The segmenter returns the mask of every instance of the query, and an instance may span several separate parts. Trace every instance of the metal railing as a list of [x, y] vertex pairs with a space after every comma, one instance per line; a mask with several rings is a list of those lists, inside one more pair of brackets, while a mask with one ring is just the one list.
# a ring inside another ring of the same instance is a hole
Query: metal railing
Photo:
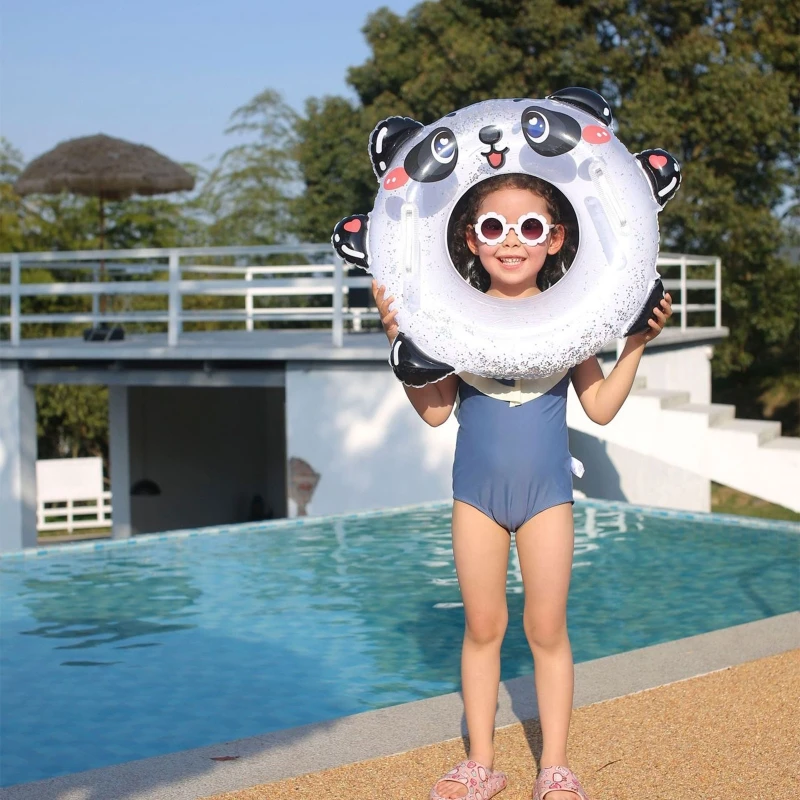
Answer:
[[[657, 263], [660, 272], [675, 267], [679, 267], [679, 279], [663, 279], [664, 288], [668, 291], [679, 290], [681, 302], [673, 303], [673, 311], [680, 315], [680, 325], [682, 331], [688, 328], [687, 315], [693, 312], [714, 312], [714, 328], [722, 327], [721, 309], [722, 295], [722, 274], [721, 259], [717, 257], [707, 257], [683, 254], [668, 254], [664, 253], [659, 255]], [[688, 303], [688, 290], [714, 290], [714, 303]], [[688, 278], [689, 268], [702, 268], [706, 271], [713, 267], [713, 278]]]
[[37, 502], [37, 532], [64, 530], [70, 533], [79, 530], [101, 528], [110, 528], [112, 524], [111, 492], [105, 491], [98, 496], [82, 499], [46, 500]]
[[[166, 325], [168, 346], [176, 346], [186, 323], [240, 323], [245, 330], [253, 331], [256, 323], [289, 322], [301, 327], [313, 322], [330, 322], [333, 346], [342, 346], [345, 321], [350, 321], [357, 330], [364, 319], [378, 319], [377, 311], [368, 304], [354, 306], [349, 302], [352, 289], [369, 289], [371, 278], [346, 275], [348, 268], [327, 244], [317, 245], [189, 248], [56, 252], [35, 252], [0, 254], [0, 334], [5, 326], [11, 327], [7, 340], [15, 347], [24, 339], [22, 326], [32, 323], [66, 324], [71, 323], [133, 323]], [[719, 258], [690, 255], [660, 254], [658, 261], [659, 271], [679, 268], [679, 278], [665, 278], [664, 287], [680, 294], [672, 309], [680, 316], [680, 327], [687, 329], [689, 313], [714, 312], [715, 327], [721, 327], [721, 263]], [[23, 298], [82, 297], [86, 308], [81, 310], [23, 313]], [[197, 309], [185, 308], [185, 298], [192, 296], [219, 298], [242, 297], [242, 306]], [[39, 283], [23, 281], [24, 270], [37, 268], [77, 275], [77, 279]], [[132, 308], [134, 298], [164, 297], [163, 309]], [[688, 291], [713, 290], [713, 302], [688, 303]], [[274, 258], [295, 258], [298, 263], [263, 264]], [[309, 305], [309, 298], [331, 298], [328, 305]], [[688, 278], [689, 269], [702, 268], [704, 278]], [[128, 308], [114, 309], [115, 298], [121, 298]], [[104, 299], [112, 298], [112, 310], [105, 307]], [[160, 272], [164, 278], [149, 280]], [[216, 259], [235, 263], [211, 263]], [[271, 306], [258, 302], [263, 297]], [[2, 307], [6, 297], [8, 313]], [[106, 274], [111, 280], [100, 280]]]

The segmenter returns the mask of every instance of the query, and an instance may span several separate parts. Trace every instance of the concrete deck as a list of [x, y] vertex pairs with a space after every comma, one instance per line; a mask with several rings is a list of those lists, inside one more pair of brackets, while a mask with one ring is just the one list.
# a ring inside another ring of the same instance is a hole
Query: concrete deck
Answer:
[[[570, 763], [592, 800], [682, 800], [692, 798], [707, 800], [795, 800], [800, 794], [797, 777], [800, 736], [792, 714], [800, 701], [800, 651], [796, 650], [580, 709], [573, 714], [570, 732]], [[296, 800], [427, 800], [431, 784], [465, 756], [465, 744], [459, 739], [390, 757], [341, 767], [217, 796], [207, 800], [273, 800], [280, 797]], [[538, 721], [501, 728], [495, 735], [497, 768], [507, 772], [509, 783], [497, 800], [530, 800], [542, 742]]]
[[[171, 362], [216, 361], [252, 362], [289, 361], [386, 361], [390, 352], [383, 332], [345, 333], [343, 347], [333, 347], [331, 329], [264, 329], [252, 331], [203, 331], [183, 333], [175, 347], [167, 346], [167, 334], [126, 334], [126, 340], [111, 342], [86, 342], [79, 338], [23, 339], [18, 347], [0, 341], [0, 361], [80, 363], [86, 362], [167, 361]], [[677, 327], [669, 327], [647, 346], [653, 348], [679, 347], [703, 342], [712, 344], [728, 336], [728, 328], [690, 328], [684, 331]], [[617, 343], [611, 342], [601, 352], [615, 353]]]
[[[792, 717], [800, 701], [797, 682], [800, 654], [787, 652], [800, 648], [800, 611], [576, 665], [575, 712], [571, 737], [572, 765], [591, 792], [604, 792], [608, 800], [760, 797], [795, 798], [799, 779], [789, 763], [797, 733]], [[460, 694], [453, 694], [261, 736], [1, 789], [1, 800], [190, 800], [234, 792], [227, 800], [339, 798], [346, 800], [426, 798], [432, 781], [463, 755], [464, 720]], [[534, 754], [541, 743], [536, 723], [518, 724], [538, 717], [529, 676], [505, 682], [500, 688], [497, 768], [506, 769], [517, 785], [499, 796], [504, 800], [530, 797]], [[742, 775], [722, 776], [719, 765], [732, 763], [724, 731], [762, 771], [748, 772], [738, 794], [732, 790]], [[714, 672], [745, 664], [733, 673]]]

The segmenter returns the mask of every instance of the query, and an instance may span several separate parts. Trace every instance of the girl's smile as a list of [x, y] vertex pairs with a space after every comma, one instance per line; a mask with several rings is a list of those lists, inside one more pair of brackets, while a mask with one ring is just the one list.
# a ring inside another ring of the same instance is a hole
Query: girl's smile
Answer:
[[[527, 189], [505, 188], [491, 193], [480, 203], [478, 222], [483, 221], [479, 232], [472, 223], [467, 230], [467, 243], [471, 252], [479, 258], [491, 281], [487, 294], [507, 298], [519, 298], [538, 294], [537, 277], [547, 256], [558, 251], [564, 242], [563, 227], [553, 220], [543, 197]], [[541, 239], [537, 244], [527, 243]], [[494, 237], [498, 243], [491, 242]]]

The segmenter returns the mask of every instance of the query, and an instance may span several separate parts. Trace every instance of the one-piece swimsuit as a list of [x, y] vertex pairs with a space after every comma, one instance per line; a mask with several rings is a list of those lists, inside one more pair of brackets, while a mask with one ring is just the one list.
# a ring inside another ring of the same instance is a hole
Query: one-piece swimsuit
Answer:
[[[493, 381], [463, 374], [459, 384], [456, 414], [459, 426], [453, 469], [453, 499], [472, 505], [510, 532], [515, 531], [535, 515], [555, 505], [573, 502], [572, 473], [582, 474], [582, 465], [570, 456], [566, 418], [566, 401], [570, 372], [545, 384], [546, 392], [522, 391], [520, 385], [533, 382], [506, 380]], [[471, 384], [497, 387], [490, 397]]]

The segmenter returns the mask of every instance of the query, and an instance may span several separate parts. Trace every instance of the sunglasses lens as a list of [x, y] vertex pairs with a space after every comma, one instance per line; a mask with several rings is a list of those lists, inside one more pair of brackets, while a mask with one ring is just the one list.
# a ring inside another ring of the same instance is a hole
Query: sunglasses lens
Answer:
[[522, 223], [521, 230], [524, 237], [529, 240], [534, 240], [538, 239], [542, 236], [544, 228], [540, 220], [532, 217], [527, 219]]
[[493, 218], [487, 218], [481, 224], [480, 231], [484, 238], [491, 240], [499, 239], [503, 233], [503, 226], [500, 220]]

